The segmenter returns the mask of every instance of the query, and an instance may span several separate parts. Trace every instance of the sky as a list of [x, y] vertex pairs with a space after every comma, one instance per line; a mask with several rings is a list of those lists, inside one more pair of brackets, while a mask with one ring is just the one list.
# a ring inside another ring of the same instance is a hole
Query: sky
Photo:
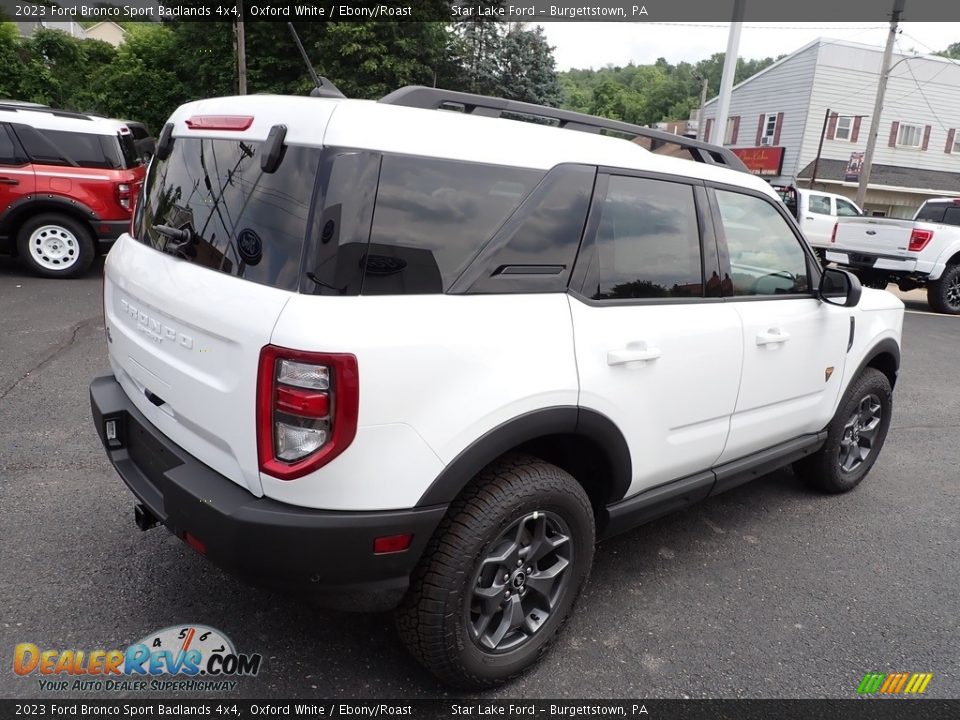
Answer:
[[[729, 25], [721, 23], [633, 23], [553, 22], [543, 24], [548, 41], [553, 47], [558, 71], [573, 68], [600, 68], [608, 65], [649, 64], [661, 57], [674, 64], [680, 61], [694, 62], [726, 49]], [[824, 37], [880, 46], [885, 45], [888, 29], [884, 22], [866, 21], [862, 23], [745, 23], [741, 33], [739, 55], [747, 60], [788, 54], [819, 37]], [[896, 49], [906, 51], [913, 49], [922, 54], [943, 50], [949, 45], [960, 41], [960, 23], [903, 22]]]

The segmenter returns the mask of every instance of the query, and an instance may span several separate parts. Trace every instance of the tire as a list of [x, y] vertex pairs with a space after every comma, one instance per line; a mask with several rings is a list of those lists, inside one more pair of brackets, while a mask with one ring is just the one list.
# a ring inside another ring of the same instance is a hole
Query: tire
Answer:
[[[892, 414], [892, 395], [890, 383], [886, 376], [877, 369], [868, 367], [848, 387], [828, 428], [828, 438], [820, 450], [794, 464], [794, 472], [810, 485], [828, 493], [843, 493], [854, 489], [868, 473], [879, 455], [886, 437]], [[868, 453], [863, 457], [865, 448]]]
[[509, 456], [485, 468], [454, 502], [427, 547], [395, 619], [399, 633], [410, 652], [438, 678], [451, 685], [473, 690], [493, 687], [515, 677], [538, 661], [564, 624], [587, 579], [593, 559], [595, 533], [593, 512], [586, 493], [573, 477], [557, 467], [528, 456]]
[[95, 257], [95, 246], [91, 232], [83, 223], [67, 216], [56, 213], [45, 213], [30, 218], [20, 227], [17, 236], [17, 247], [20, 258], [36, 275], [52, 278], [72, 278], [80, 276], [88, 270]]
[[960, 314], [960, 265], [948, 265], [940, 278], [928, 283], [928, 303], [936, 312], [955, 315]]

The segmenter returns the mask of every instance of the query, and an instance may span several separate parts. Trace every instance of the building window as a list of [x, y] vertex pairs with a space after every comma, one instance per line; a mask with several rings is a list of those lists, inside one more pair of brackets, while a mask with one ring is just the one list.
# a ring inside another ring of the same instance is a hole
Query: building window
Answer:
[[950, 140], [948, 152], [953, 153], [960, 153], [960, 133], [958, 133], [956, 129], [952, 129], [949, 134], [949, 140]]
[[896, 145], [899, 147], [916, 148], [920, 148], [922, 144], [924, 132], [924, 126], [906, 124], [900, 123], [897, 135]]
[[740, 119], [738, 115], [727, 119], [723, 144], [726, 145], [736, 144], [738, 139]]
[[837, 124], [834, 137], [838, 140], [851, 140], [852, 134], [853, 120], [853, 116], [839, 116], [837, 119]]
[[767, 113], [763, 125], [763, 129], [761, 134], [760, 143], [762, 145], [774, 145], [774, 138], [776, 133], [777, 117], [777, 113]]

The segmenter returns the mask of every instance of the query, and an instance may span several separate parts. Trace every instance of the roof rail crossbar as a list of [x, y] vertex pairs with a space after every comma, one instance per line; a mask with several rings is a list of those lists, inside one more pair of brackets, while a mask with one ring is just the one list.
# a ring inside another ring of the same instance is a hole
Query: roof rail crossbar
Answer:
[[741, 159], [729, 149], [672, 133], [577, 112], [524, 102], [500, 98], [420, 86], [405, 86], [379, 99], [380, 103], [424, 109], [456, 109], [468, 114], [500, 118], [504, 113], [524, 115], [555, 120], [558, 127], [582, 132], [599, 133], [604, 130], [634, 137], [643, 137], [658, 143], [678, 145], [688, 150], [693, 160], [750, 173]]

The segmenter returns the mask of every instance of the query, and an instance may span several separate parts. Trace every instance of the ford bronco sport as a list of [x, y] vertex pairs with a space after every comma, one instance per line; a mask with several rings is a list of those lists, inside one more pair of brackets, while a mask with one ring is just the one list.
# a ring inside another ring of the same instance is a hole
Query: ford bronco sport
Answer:
[[[111, 374], [94, 379], [90, 391], [94, 421], [109, 458], [134, 495], [140, 529], [161, 523], [214, 563], [250, 581], [307, 590], [353, 608], [395, 608], [399, 632], [412, 654], [447, 683], [476, 688], [503, 682], [534, 663], [566, 620], [589, 574], [595, 542], [784, 466], [832, 494], [854, 489], [876, 461], [888, 430], [899, 363], [903, 304], [889, 293], [865, 289], [846, 271], [822, 268], [774, 191], [722, 148], [596, 117], [486, 97], [415, 87], [396, 91], [378, 102], [328, 98], [249, 96], [196, 101], [178, 108], [160, 135], [130, 233], [122, 235], [105, 262], [104, 311]], [[650, 151], [623, 136], [680, 144], [690, 160]], [[537, 124], [504, 116], [538, 116]]]
[[37, 274], [57, 278], [75, 277], [85, 272], [93, 261], [99, 247], [106, 250], [130, 225], [133, 199], [145, 174], [145, 167], [138, 155], [131, 130], [120, 121], [33, 105], [0, 103], [0, 252], [12, 253]]

